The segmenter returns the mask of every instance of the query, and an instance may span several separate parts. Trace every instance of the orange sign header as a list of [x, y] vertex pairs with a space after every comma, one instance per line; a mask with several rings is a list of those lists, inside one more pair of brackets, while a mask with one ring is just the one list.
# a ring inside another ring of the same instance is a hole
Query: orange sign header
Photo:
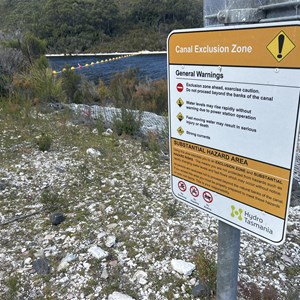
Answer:
[[168, 41], [168, 64], [196, 65], [212, 65], [258, 67], [295, 68], [300, 68], [300, 23], [282, 26], [278, 25], [273, 27], [248, 27], [212, 29], [200, 31], [191, 30], [189, 31], [175, 31], [170, 34]]

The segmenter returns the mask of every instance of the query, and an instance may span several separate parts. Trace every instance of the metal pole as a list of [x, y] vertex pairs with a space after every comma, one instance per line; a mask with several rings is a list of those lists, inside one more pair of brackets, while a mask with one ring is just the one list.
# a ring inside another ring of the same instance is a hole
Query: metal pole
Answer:
[[219, 220], [218, 237], [218, 252], [217, 275], [217, 300], [233, 300], [237, 299], [238, 268], [239, 262], [240, 240], [240, 230], [233, 227]]
[[[240, 240], [240, 230], [233, 227], [219, 220], [218, 233], [218, 251], [217, 274], [217, 300], [233, 300], [237, 299], [238, 268], [239, 262]], [[217, 14], [221, 7], [231, 9], [235, 8], [235, 3], [248, 2], [243, 0], [237, 1], [232, 0], [222, 1], [218, 1], [214, 3], [218, 5], [214, 7], [210, 4], [214, 1], [208, 0], [204, 1], [204, 16]], [[208, 19], [204, 19], [204, 23], [206, 27], [209, 27]]]

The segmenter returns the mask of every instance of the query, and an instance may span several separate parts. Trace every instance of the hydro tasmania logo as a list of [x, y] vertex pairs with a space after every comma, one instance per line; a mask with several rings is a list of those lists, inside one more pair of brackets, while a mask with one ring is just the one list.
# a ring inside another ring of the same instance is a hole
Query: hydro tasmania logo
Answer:
[[272, 235], [273, 234], [273, 230], [266, 226], [264, 226], [264, 222], [263, 218], [260, 217], [247, 211], [243, 211], [243, 209], [239, 208], [237, 208], [233, 205], [231, 205], [231, 217], [233, 218], [238, 217], [236, 218], [240, 221], [243, 221], [250, 226], [262, 231], [266, 232]]
[[237, 209], [236, 208], [233, 204], [231, 207], [232, 210], [231, 215], [232, 218], [235, 218], [236, 215], [238, 219], [240, 221], [244, 220], [243, 219], [242, 215], [243, 211], [241, 208]]

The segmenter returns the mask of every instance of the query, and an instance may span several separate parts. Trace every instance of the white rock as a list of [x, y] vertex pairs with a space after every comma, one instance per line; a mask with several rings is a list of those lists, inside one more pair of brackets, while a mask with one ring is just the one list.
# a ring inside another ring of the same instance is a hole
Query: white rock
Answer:
[[99, 133], [97, 128], [96, 128], [92, 130], [92, 133], [98, 135], [98, 133]]
[[115, 178], [109, 181], [110, 186], [113, 186], [111, 187], [115, 186], [115, 184], [119, 181]]
[[88, 148], [86, 151], [86, 153], [94, 157], [97, 157], [101, 156], [101, 152], [92, 148]]
[[137, 281], [139, 284], [144, 285], [147, 283], [147, 277], [148, 277], [147, 273], [141, 270], [138, 270], [133, 276], [132, 281]]
[[112, 235], [109, 235], [107, 238], [105, 243], [106, 247], [111, 248], [109, 247], [113, 247], [116, 243], [116, 236]]
[[69, 121], [66, 122], [66, 127], [74, 127], [75, 125]]
[[283, 256], [281, 257], [284, 261], [288, 263], [293, 264], [293, 262], [288, 256], [284, 254], [285, 255], [281, 255]]
[[111, 136], [113, 134], [113, 130], [109, 128], [104, 132], [101, 134], [104, 136]]
[[191, 275], [194, 270], [195, 270], [195, 266], [193, 263], [187, 262], [186, 262], [182, 260], [173, 259], [171, 262], [171, 267], [172, 265], [173, 270], [183, 275], [187, 276]]
[[108, 272], [106, 268], [104, 268], [101, 274], [101, 278], [106, 279], [110, 276], [109, 275]]
[[113, 230], [119, 225], [116, 223], [110, 223], [112, 224], [108, 224], [107, 227], [108, 230]]
[[113, 292], [112, 294], [108, 296], [108, 300], [134, 300], [133, 298], [125, 294], [123, 294], [119, 292]]
[[70, 262], [76, 259], [76, 256], [72, 254], [67, 254], [61, 261], [59, 265], [57, 270], [60, 271], [65, 269], [69, 266], [69, 262]]
[[99, 240], [106, 236], [106, 232], [101, 232], [97, 234], [97, 239], [99, 239]]
[[93, 256], [98, 259], [102, 259], [107, 257], [108, 256], [108, 252], [104, 251], [104, 250], [97, 246], [92, 246], [92, 247], [88, 249], [88, 252], [92, 254], [92, 256]]
[[86, 270], [89, 270], [91, 266], [91, 264], [86, 262], [84, 262], [83, 265]]
[[24, 261], [24, 265], [28, 265], [31, 264], [32, 260], [30, 257], [26, 258]]
[[42, 249], [38, 250], [38, 251], [34, 253], [34, 256], [37, 258], [44, 257], [45, 253], [44, 255], [44, 251], [45, 250]]
[[113, 213], [113, 207], [112, 206], [108, 206], [105, 210], [106, 213], [109, 214]]

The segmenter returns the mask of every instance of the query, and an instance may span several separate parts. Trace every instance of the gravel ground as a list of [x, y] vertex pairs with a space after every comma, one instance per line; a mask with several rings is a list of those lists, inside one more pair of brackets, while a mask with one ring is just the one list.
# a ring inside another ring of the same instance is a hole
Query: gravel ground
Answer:
[[[205, 269], [203, 259], [212, 265], [217, 253], [217, 221], [203, 213], [192, 209], [174, 200], [169, 190], [169, 163], [161, 153], [145, 149], [139, 140], [119, 138], [112, 135], [104, 136], [90, 125], [74, 125], [56, 113], [49, 115], [40, 115], [38, 120], [22, 126], [0, 117], [2, 133], [0, 137], [0, 229], [1, 233], [0, 248], [0, 299], [127, 299], [160, 299], [201, 299], [193, 294], [193, 288], [199, 283], [209, 283], [201, 275]], [[299, 218], [300, 206], [290, 207], [286, 242], [280, 246], [273, 246], [241, 232], [241, 248], [239, 270], [239, 299], [299, 299], [300, 267], [300, 223]], [[53, 140], [50, 151], [41, 152], [36, 145], [37, 136], [44, 132], [51, 133]], [[175, 259], [194, 264], [195, 270], [189, 275], [180, 274], [170, 262]], [[59, 225], [52, 225], [53, 212], [63, 213], [64, 219]], [[294, 177], [299, 180], [300, 159], [298, 154]], [[206, 272], [210, 280], [214, 275]], [[152, 114], [150, 119], [156, 120]]]

